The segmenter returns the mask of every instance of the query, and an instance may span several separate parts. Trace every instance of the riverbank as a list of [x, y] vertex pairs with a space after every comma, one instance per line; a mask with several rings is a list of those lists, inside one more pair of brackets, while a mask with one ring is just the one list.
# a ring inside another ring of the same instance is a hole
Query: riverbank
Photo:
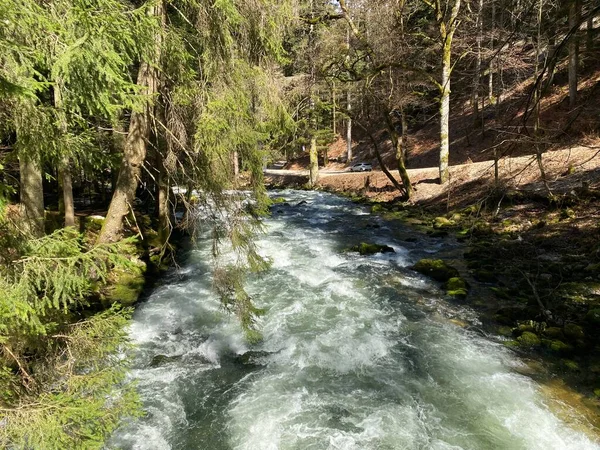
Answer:
[[[470, 288], [467, 294], [450, 297], [453, 301], [471, 306], [481, 314], [485, 330], [499, 336], [507, 346], [522, 354], [542, 359], [551, 366], [545, 376], [557, 375], [584, 396], [579, 400], [598, 415], [600, 400], [600, 233], [598, 226], [600, 215], [600, 172], [595, 149], [579, 148], [545, 154], [543, 160], [548, 186], [539, 180], [539, 169], [534, 156], [501, 160], [498, 165], [499, 182], [495, 183], [493, 161], [451, 167], [451, 182], [443, 186], [436, 184], [437, 169], [418, 169], [410, 172], [416, 189], [412, 202], [401, 202], [383, 173], [322, 175], [317, 188], [347, 196], [356, 201], [370, 204], [373, 212], [387, 219], [409, 225], [433, 237], [459, 240], [465, 249], [455, 263]], [[288, 175], [283, 185], [295, 180]], [[277, 179], [271, 178], [271, 185], [277, 185]]]

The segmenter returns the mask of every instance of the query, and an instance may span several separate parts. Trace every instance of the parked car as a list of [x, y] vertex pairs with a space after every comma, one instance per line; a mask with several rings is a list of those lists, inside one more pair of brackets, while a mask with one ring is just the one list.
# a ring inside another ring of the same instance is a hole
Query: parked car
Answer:
[[372, 171], [372, 165], [371, 163], [367, 163], [361, 162], [363, 163], [358, 163], [350, 167], [350, 171], [354, 172]]

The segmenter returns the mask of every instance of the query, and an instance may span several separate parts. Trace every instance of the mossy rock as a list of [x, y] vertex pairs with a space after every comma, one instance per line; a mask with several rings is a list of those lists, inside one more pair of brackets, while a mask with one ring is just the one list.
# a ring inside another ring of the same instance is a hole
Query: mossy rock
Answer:
[[181, 359], [181, 355], [171, 356], [169, 356], [160, 354], [155, 356], [154, 356], [151, 361], [149, 367], [154, 368], [161, 367], [165, 365], [170, 363], [175, 362]]
[[123, 270], [114, 271], [111, 277], [110, 287], [108, 287], [103, 299], [111, 304], [116, 302], [124, 306], [131, 306], [137, 301], [145, 285], [145, 279], [146, 265], [140, 261]]
[[437, 229], [443, 228], [447, 228], [451, 227], [455, 225], [455, 223], [447, 218], [442, 216], [434, 218], [433, 227]]
[[446, 282], [452, 278], [459, 277], [459, 273], [457, 269], [449, 265], [445, 261], [438, 259], [422, 259], [415, 264], [412, 269], [422, 274], [430, 277], [437, 281]]
[[517, 338], [517, 340], [521, 346], [526, 347], [536, 347], [540, 345], [541, 345], [541, 340], [535, 333], [527, 331], [520, 334], [522, 335]]
[[562, 367], [571, 372], [577, 372], [581, 371], [579, 366], [575, 361], [567, 359], [562, 359], [560, 363]]
[[385, 206], [379, 203], [378, 203], [371, 205], [371, 212], [374, 213], [378, 213], [382, 212], [386, 210]]
[[600, 308], [597, 308], [589, 310], [585, 317], [586, 321], [591, 324], [594, 325], [600, 325]]
[[558, 327], [549, 327], [544, 330], [543, 335], [551, 339], [556, 339], [560, 340], [564, 338], [564, 335], [562, 329]]
[[523, 318], [526, 314], [526, 310], [522, 308], [514, 307], [507, 307], [498, 309], [494, 317], [496, 321], [501, 324], [510, 326], [515, 324], [518, 320]]
[[500, 326], [497, 331], [499, 335], [508, 337], [512, 335], [512, 328], [508, 326]]
[[87, 216], [82, 218], [80, 223], [81, 225], [81, 231], [85, 233], [86, 232], [99, 233], [104, 225], [105, 220], [106, 219], [102, 216], [93, 215], [95, 216]]
[[489, 223], [482, 221], [478, 221], [472, 226], [471, 233], [476, 236], [484, 236], [489, 235], [493, 233], [491, 225]]
[[600, 388], [596, 388], [598, 389], [594, 389], [594, 391], [593, 391], [595, 396], [598, 398], [600, 398]]
[[547, 347], [553, 352], [561, 354], [567, 354], [572, 352], [573, 351], [573, 347], [571, 345], [567, 344], [560, 340], [552, 340], [548, 341], [544, 340], [543, 344]]
[[495, 274], [491, 271], [483, 269], [480, 269], [475, 271], [474, 276], [476, 280], [481, 282], [488, 283], [492, 283], [497, 281], [497, 278]]
[[383, 218], [386, 220], [402, 220], [406, 217], [406, 213], [402, 211], [383, 211]]
[[581, 340], [585, 339], [585, 334], [582, 327], [573, 323], [569, 323], [564, 326], [564, 334], [567, 339], [574, 341]]
[[59, 229], [63, 228], [64, 222], [64, 214], [62, 214], [58, 211], [51, 211], [45, 210], [45, 215], [44, 226], [46, 234], [50, 234]]
[[520, 324], [515, 328], [512, 331], [513, 335], [516, 336], [520, 336], [525, 333], [528, 332], [533, 333], [535, 334], [537, 330], [536, 329], [532, 324], [526, 323], [524, 324]]
[[498, 287], [492, 287], [490, 288], [498, 298], [506, 300], [510, 300], [511, 298], [506, 288]]
[[371, 255], [379, 253], [395, 253], [395, 250], [391, 247], [386, 245], [362, 242], [358, 245], [350, 248], [350, 251], [358, 252], [361, 255]]
[[446, 284], [446, 289], [448, 295], [461, 298], [465, 298], [467, 296], [469, 287], [468, 283], [463, 279], [459, 277], [453, 277], [448, 280]]

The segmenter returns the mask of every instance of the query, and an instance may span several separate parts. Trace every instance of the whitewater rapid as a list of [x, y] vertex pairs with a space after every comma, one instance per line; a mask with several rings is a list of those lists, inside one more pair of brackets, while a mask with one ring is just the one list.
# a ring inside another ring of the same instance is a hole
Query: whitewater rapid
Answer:
[[[110, 441], [110, 448], [146, 450], [179, 449], [298, 450], [485, 449], [600, 450], [600, 443], [560, 420], [546, 405], [537, 383], [520, 373], [524, 364], [503, 346], [456, 325], [449, 319], [460, 318], [477, 324], [476, 315], [467, 308], [449, 303], [434, 284], [407, 268], [417, 260], [449, 246], [441, 239], [411, 236], [411, 231], [370, 215], [366, 208], [327, 193], [282, 191], [287, 203], [276, 205], [258, 242], [261, 254], [273, 261], [268, 273], [250, 280], [248, 288], [257, 305], [267, 311], [259, 321], [264, 340], [254, 347], [247, 344], [236, 320], [223, 311], [211, 288], [211, 245], [206, 239], [189, 252], [182, 266], [168, 275], [137, 310], [129, 333], [137, 348], [130, 377], [136, 381], [147, 414], [141, 419], [125, 423]], [[345, 250], [363, 240], [392, 246], [396, 253], [362, 256]]]

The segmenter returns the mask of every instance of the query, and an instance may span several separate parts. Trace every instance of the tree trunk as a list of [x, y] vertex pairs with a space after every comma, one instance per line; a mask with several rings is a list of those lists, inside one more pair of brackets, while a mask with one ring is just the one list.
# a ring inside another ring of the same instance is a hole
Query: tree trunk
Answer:
[[[72, 185], [72, 179], [70, 169], [70, 161], [68, 155], [63, 155], [58, 164], [58, 173], [59, 183], [63, 191], [63, 195], [61, 205], [61, 212], [64, 213], [64, 227], [75, 226], [74, 205], [74, 201]], [[54, 105], [57, 111], [59, 119], [59, 126], [61, 132], [64, 138], [68, 131], [68, 127], [62, 94], [62, 84], [60, 79], [56, 79], [54, 87]]]
[[[541, 83], [535, 88], [534, 95], [534, 134], [536, 155], [536, 159], [540, 173], [541, 179], [548, 194], [552, 195], [547, 179], [543, 163], [543, 150], [539, 142], [540, 126], [541, 100]], [[541, 34], [543, 5], [543, 0], [539, 0], [537, 16], [537, 26], [536, 53], [536, 60], [534, 70], [534, 79], [537, 79], [540, 71], [539, 64], [541, 53]]]
[[[385, 111], [384, 112], [386, 123], [392, 144], [395, 151], [398, 172], [403, 184], [403, 189], [407, 199], [410, 199], [413, 193], [413, 189], [410, 180], [405, 164], [405, 148], [403, 145], [404, 136], [405, 132], [403, 127], [402, 137], [399, 136], [390, 117], [389, 113]], [[380, 165], [383, 165], [381, 159], [378, 158]]]
[[332, 84], [332, 129], [334, 138], [336, 138], [337, 134], [337, 126], [336, 122], [337, 118], [336, 101], [336, 92], [335, 81], [333, 81]]
[[[348, 116], [347, 121], [346, 136], [347, 158], [347, 163], [351, 164], [353, 158], [352, 149], [352, 119], [350, 116], [352, 108], [351, 99], [351, 95], [349, 86], [347, 85], [346, 99], [347, 101], [347, 112]], [[347, 31], [346, 44], [347, 49], [349, 54], [350, 46], [350, 26]], [[349, 60], [349, 56], [348, 54], [347, 60]]]
[[442, 72], [440, 108], [440, 152], [439, 167], [440, 183], [443, 184], [449, 180], [449, 170], [448, 166], [449, 160], [449, 123], [450, 101], [450, 72], [451, 66], [450, 53], [450, 45], [447, 40], [443, 48]]
[[364, 131], [367, 132], [371, 141], [372, 142], [376, 157], [378, 161], [380, 168], [396, 189], [401, 193], [406, 192], [402, 185], [396, 180], [392, 174], [387, 168], [384, 163], [379, 147], [379, 145], [373, 134], [368, 131], [365, 127], [359, 124]]
[[439, 164], [440, 184], [446, 183], [449, 179], [449, 171], [448, 167], [449, 159], [449, 124], [450, 102], [450, 95], [451, 91], [450, 80], [452, 70], [451, 61], [451, 49], [453, 36], [459, 24], [458, 15], [460, 8], [461, 0], [454, 0], [449, 18], [447, 22], [444, 21], [444, 12], [440, 0], [437, 0], [434, 5], [436, 10], [436, 19], [438, 22], [442, 47], [442, 73], [440, 87], [440, 159]]
[[473, 109], [474, 121], [475, 126], [479, 121], [479, 89], [481, 74], [481, 47], [483, 36], [483, 18], [482, 14], [483, 8], [483, 0], [478, 0], [477, 9], [476, 26], [477, 30], [476, 49], [476, 59], [475, 70], [473, 80], [473, 88], [471, 96], [471, 105]]
[[400, 108], [401, 118], [402, 133], [401, 138], [401, 145], [403, 150], [402, 155], [403, 153], [403, 162], [405, 166], [407, 165], [409, 148], [408, 145], [408, 123], [406, 119], [406, 115], [403, 107], [401, 104]]
[[157, 151], [158, 157], [157, 159], [159, 172], [157, 182], [157, 207], [158, 229], [159, 239], [162, 245], [166, 244], [170, 236], [172, 227], [170, 220], [169, 195], [170, 190], [168, 173], [164, 165], [164, 159], [161, 154]]
[[[149, 99], [143, 109], [132, 113], [127, 137], [126, 137], [120, 169], [116, 185], [104, 225], [98, 239], [98, 243], [114, 242], [120, 239], [123, 229], [123, 219], [129, 212], [133, 212], [133, 203], [140, 178], [141, 172], [146, 156], [146, 143], [149, 139], [152, 98], [158, 91], [158, 72], [155, 66], [149, 62], [143, 61], [139, 67], [137, 84], [143, 88], [142, 92]], [[150, 13], [158, 17], [162, 17], [164, 13], [164, 6], [160, 3], [151, 8]], [[156, 41], [156, 61], [159, 60], [161, 37], [157, 34]]]
[[[488, 104], [491, 105], [494, 99], [493, 92], [493, 83], [494, 73], [493, 68], [494, 62], [494, 58], [492, 58], [489, 63], [488, 86]], [[496, 7], [495, 0], [491, 2], [492, 9], [491, 12], [491, 21], [490, 30], [492, 30], [490, 40], [490, 50], [492, 55], [494, 52], [494, 36], [496, 17]]]
[[44, 209], [43, 194], [42, 173], [40, 163], [26, 156], [19, 157], [20, 177], [20, 194], [21, 212], [25, 231], [37, 237], [44, 236]]
[[[577, 100], [577, 79], [578, 53], [578, 37], [579, 33], [575, 32], [569, 41], [568, 47], [569, 55], [568, 73], [569, 95], [569, 103], [570, 107], [574, 107]], [[571, 0], [569, 7], [569, 28], [572, 29], [579, 24], [581, 6], [579, 0]]]
[[72, 184], [72, 178], [70, 170], [70, 162], [68, 158], [63, 158], [60, 163], [59, 170], [59, 182], [62, 188], [63, 194], [63, 199], [62, 204], [64, 215], [64, 223], [65, 227], [75, 226], [74, 200]]
[[311, 188], [315, 186], [318, 180], [318, 158], [317, 141], [314, 135], [311, 137], [310, 144], [309, 157], [310, 161], [309, 164], [309, 184]]
[[232, 155], [233, 165], [234, 178], [236, 178], [237, 179], [239, 175], [239, 154], [237, 150], [235, 151], [234, 151]]

